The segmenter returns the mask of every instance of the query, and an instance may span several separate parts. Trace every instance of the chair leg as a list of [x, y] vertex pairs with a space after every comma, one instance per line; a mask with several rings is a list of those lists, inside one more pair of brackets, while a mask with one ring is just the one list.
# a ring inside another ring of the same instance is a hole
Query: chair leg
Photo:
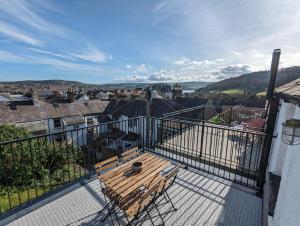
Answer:
[[155, 226], [150, 214], [149, 213], [147, 209], [145, 210], [150, 219], [151, 222], [153, 226]]
[[[137, 221], [137, 219], [136, 215], [131, 221], [128, 221], [128, 224], [125, 226], [130, 226], [136, 219]], [[126, 215], [127, 221], [128, 219]], [[136, 225], [138, 222], [135, 224]]]
[[119, 219], [118, 215], [117, 214], [115, 208], [113, 211], [117, 221], [118, 225], [120, 226]]
[[168, 199], [170, 202], [175, 212], [176, 210], [177, 212], [177, 209], [174, 205], [167, 192], [168, 191], [163, 192], [165, 193], [168, 198]]
[[97, 213], [100, 214], [106, 209], [109, 208], [109, 204], [107, 204]]
[[114, 203], [109, 211], [105, 217], [100, 220], [103, 222], [108, 218], [108, 215], [109, 217], [114, 210], [115, 204], [116, 203]]
[[128, 223], [130, 223], [130, 222], [125, 212], [124, 213], [125, 217]]
[[168, 204], [169, 201], [165, 194], [165, 192], [163, 192], [163, 195], [167, 202]]
[[158, 208], [156, 203], [154, 202], [153, 202], [156, 209], [159, 214], [160, 217], [163, 223], [164, 226], [165, 224], [164, 220]]
[[[111, 202], [107, 201], [107, 199], [105, 195], [104, 196], [104, 200], [105, 198], [106, 205], [103, 209], [99, 211], [99, 215], [100, 214], [107, 208], [109, 211], [109, 212], [105, 217], [104, 219], [101, 219], [101, 222], [104, 222], [107, 218], [109, 215], [113, 226], [114, 224], [113, 219], [111, 215], [110, 216], [109, 204], [110, 206]], [[100, 185], [101, 191], [103, 187], [102, 188], [102, 184], [100, 180]]]

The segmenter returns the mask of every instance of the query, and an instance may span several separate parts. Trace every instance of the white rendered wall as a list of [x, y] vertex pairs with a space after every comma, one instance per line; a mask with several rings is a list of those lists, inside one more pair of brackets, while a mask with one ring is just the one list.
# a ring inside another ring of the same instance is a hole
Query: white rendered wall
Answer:
[[[282, 169], [288, 147], [289, 146], [283, 143], [281, 138], [282, 134], [282, 123], [284, 123], [287, 119], [292, 118], [297, 118], [296, 111], [297, 106], [293, 104], [284, 102], [285, 101], [281, 101], [281, 105], [277, 116], [277, 119], [274, 132], [274, 136], [277, 136], [277, 138], [273, 138], [273, 143], [272, 143], [270, 160], [269, 165], [269, 172], [271, 172], [279, 176], [281, 176]], [[298, 117], [299, 119], [299, 114]]]
[[71, 132], [66, 132], [66, 137], [68, 141], [68, 143], [73, 143], [74, 146], [78, 146], [79, 147], [87, 144], [87, 139], [86, 135], [87, 133], [86, 129], [82, 129], [86, 127], [86, 124], [80, 124], [79, 123], [78, 128], [74, 128], [74, 125], [65, 126], [65, 131], [73, 131]]
[[278, 137], [274, 140], [272, 148], [272, 154], [270, 160], [270, 164], [269, 171], [281, 176], [281, 182], [274, 214], [274, 217], [269, 217], [269, 226], [296, 226], [300, 225], [300, 145], [292, 146], [283, 144], [281, 138], [282, 122], [289, 118], [300, 119], [300, 107], [296, 105], [287, 103], [283, 103], [281, 110], [280, 108], [279, 116], [277, 121], [276, 130], [278, 133]]

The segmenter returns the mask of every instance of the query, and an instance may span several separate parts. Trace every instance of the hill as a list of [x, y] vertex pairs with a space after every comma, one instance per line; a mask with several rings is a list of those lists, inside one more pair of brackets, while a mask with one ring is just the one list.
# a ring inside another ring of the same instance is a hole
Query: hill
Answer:
[[[155, 85], [160, 84], [164, 84], [173, 85], [176, 83], [168, 83], [163, 82], [159, 83], [115, 83], [99, 85], [102, 87], [109, 88], [114, 88], [118, 89], [122, 88], [123, 89], [142, 88], [146, 88], [146, 87]], [[205, 87], [212, 83], [206, 82], [192, 81], [194, 82], [181, 82], [182, 88], [185, 90], [194, 90]]]
[[96, 85], [88, 84], [76, 81], [60, 80], [24, 80], [22, 81], [16, 81], [0, 82], [0, 84], [12, 85], [16, 85], [35, 86], [66, 86], [70, 87], [74, 86], [78, 86], [82, 87], [87, 86], [94, 86]]
[[[237, 90], [246, 91], [250, 93], [257, 93], [265, 91], [267, 89], [269, 78], [269, 71], [257, 71], [259, 72], [254, 72], [246, 74], [236, 77], [228, 79], [223, 80], [209, 85], [203, 88], [197, 89], [196, 92], [209, 92], [213, 91], [220, 92], [229, 92], [233, 90]], [[279, 70], [277, 76], [276, 85], [277, 87], [287, 83], [300, 77], [300, 66], [293, 66], [295, 67], [284, 68]]]
[[[89, 84], [76, 81], [60, 80], [25, 80], [23, 81], [16, 81], [4, 82], [0, 82], [0, 84], [11, 86], [25, 86], [42, 87], [46, 86], [67, 87], [74, 87], [95, 88], [120, 89], [147, 88], [145, 87], [151, 86], [157, 84], [167, 84], [172, 85], [175, 83], [122, 83], [100, 84]], [[204, 87], [211, 83], [206, 82], [202, 82], [196, 81], [198, 82], [185, 82], [181, 83], [184, 90], [193, 90]]]

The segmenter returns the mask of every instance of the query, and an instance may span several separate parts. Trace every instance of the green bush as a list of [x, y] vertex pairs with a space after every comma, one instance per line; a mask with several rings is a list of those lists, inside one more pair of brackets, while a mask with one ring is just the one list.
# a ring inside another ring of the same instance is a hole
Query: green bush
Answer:
[[[21, 189], [39, 184], [46, 184], [51, 183], [59, 183], [66, 178], [66, 174], [70, 174], [70, 170], [66, 166], [81, 164], [82, 154], [80, 148], [66, 143], [51, 142], [45, 137], [41, 138], [35, 138], [11, 143], [0, 146], [0, 192], [8, 188], [12, 188], [17, 187]], [[30, 137], [31, 135], [23, 129], [4, 125], [6, 126], [0, 126], [0, 141], [11, 140], [22, 138]]]
[[222, 123], [222, 118], [218, 115], [216, 116], [215, 116], [209, 120], [210, 122], [215, 123], [217, 124]]

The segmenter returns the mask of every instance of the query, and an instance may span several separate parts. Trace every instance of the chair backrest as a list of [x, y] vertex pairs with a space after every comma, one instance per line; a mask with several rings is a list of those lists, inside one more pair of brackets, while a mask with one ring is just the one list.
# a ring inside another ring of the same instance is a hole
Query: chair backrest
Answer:
[[139, 202], [139, 209], [141, 209], [145, 207], [147, 205], [155, 198], [156, 198], [159, 191], [160, 181], [157, 181], [156, 183], [151, 186], [147, 191], [146, 189], [146, 192], [141, 195]]
[[123, 162], [125, 162], [137, 157], [139, 154], [139, 148], [137, 147], [135, 147], [127, 151], [122, 153], [121, 156]]
[[147, 206], [152, 200], [156, 198], [158, 193], [160, 182], [161, 181], [157, 181], [157, 182], [150, 187], [150, 188], [145, 191], [138, 193], [130, 200], [129, 199], [125, 205], [125, 206], [129, 206], [126, 210], [127, 215], [131, 217], [136, 216], [146, 207], [147, 209]]
[[164, 189], [168, 189], [174, 182], [176, 178], [177, 174], [179, 170], [179, 166], [174, 167], [170, 172], [169, 172], [165, 175], [164, 175], [160, 185], [159, 192], [160, 192]]
[[104, 161], [100, 162], [94, 165], [95, 169], [95, 170], [98, 175], [102, 174], [103, 172], [109, 170], [107, 169], [115, 168], [118, 164], [118, 157], [116, 156], [111, 158], [110, 158]]

